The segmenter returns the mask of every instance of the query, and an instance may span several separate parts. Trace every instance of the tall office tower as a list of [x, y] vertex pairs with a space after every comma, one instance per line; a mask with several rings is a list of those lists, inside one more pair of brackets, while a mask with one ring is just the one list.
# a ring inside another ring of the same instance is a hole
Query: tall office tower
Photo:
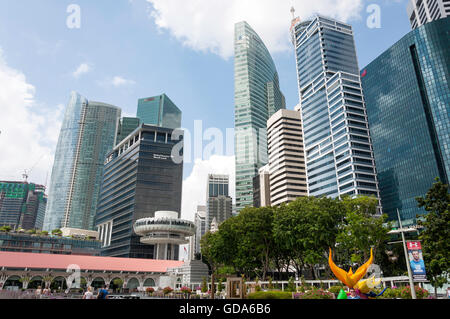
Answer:
[[400, 211], [405, 224], [414, 224], [416, 215], [425, 211], [417, 207], [416, 197], [425, 195], [437, 176], [444, 182], [449, 183], [450, 171], [450, 92], [449, 86], [450, 74], [450, 40], [448, 34], [450, 27], [450, 16], [424, 25], [410, 32], [363, 69], [362, 81], [366, 102], [375, 158], [377, 165], [381, 199], [384, 212], [388, 214], [392, 220], [397, 220], [396, 209]]
[[197, 206], [197, 210], [195, 214], [195, 224], [196, 228], [195, 241], [195, 253], [201, 253], [201, 248], [200, 243], [201, 239], [206, 232], [207, 232], [206, 225], [206, 206]]
[[215, 217], [218, 224], [233, 216], [232, 215], [232, 199], [229, 195], [229, 176], [227, 175], [209, 174], [207, 181], [207, 200], [206, 225], [206, 229], [210, 229], [211, 223]]
[[410, 0], [407, 9], [407, 13], [413, 30], [427, 23], [450, 16], [450, 0]]
[[137, 117], [140, 119], [141, 123], [162, 127], [175, 129], [181, 127], [182, 112], [180, 110], [170, 99], [165, 93], [161, 95], [147, 98], [139, 99], [138, 102]]
[[316, 16], [309, 20], [302, 22], [298, 18], [293, 20], [291, 31], [296, 55], [300, 104], [299, 108], [302, 116], [308, 185], [308, 195], [313, 196], [322, 196], [337, 197], [344, 194], [355, 195], [373, 195], [379, 199], [378, 185], [374, 160], [359, 72], [353, 33], [351, 26], [328, 18]]
[[119, 125], [117, 131], [116, 144], [118, 144], [136, 129], [140, 126], [140, 122], [139, 118], [127, 117], [125, 117], [120, 120]]
[[90, 101], [73, 91], [70, 100], [66, 109], [55, 154], [50, 186], [48, 204], [44, 222], [44, 229], [48, 231], [59, 228], [73, 228], [93, 230], [94, 226], [94, 221], [102, 175], [105, 156], [115, 146], [116, 132], [121, 113], [121, 109], [115, 106], [97, 102]]
[[269, 117], [277, 111], [285, 108], [285, 98], [280, 90], [278, 74], [270, 53], [256, 32], [244, 21], [235, 24], [235, 143], [236, 165], [236, 208], [238, 212], [247, 206], [253, 206], [253, 178], [258, 175], [258, 169], [267, 163], [267, 140], [266, 123]]
[[19, 229], [21, 228], [26, 230], [35, 229], [42, 229], [44, 216], [47, 203], [47, 199], [44, 186], [26, 182], [16, 182], [0, 181], [0, 226], [9, 226], [14, 229]]
[[[141, 124], [139, 128], [116, 146], [106, 157], [95, 224], [102, 242], [102, 256], [156, 259], [154, 245], [148, 245], [140, 242], [140, 238], [133, 230], [133, 226], [138, 219], [155, 217], [155, 211], [166, 211], [177, 212], [180, 218], [183, 168], [183, 159], [179, 152], [183, 149], [182, 131]], [[179, 246], [171, 247], [174, 256], [178, 256]]]
[[271, 206], [270, 189], [270, 175], [269, 164], [259, 168], [258, 175], [254, 177], [253, 182], [254, 203], [253, 204], [254, 207], [264, 207]]
[[267, 121], [270, 182], [270, 202], [274, 206], [290, 202], [299, 197], [308, 195], [307, 190], [305, 162], [305, 156], [303, 142], [303, 136], [301, 118], [300, 112], [293, 110], [280, 110]]

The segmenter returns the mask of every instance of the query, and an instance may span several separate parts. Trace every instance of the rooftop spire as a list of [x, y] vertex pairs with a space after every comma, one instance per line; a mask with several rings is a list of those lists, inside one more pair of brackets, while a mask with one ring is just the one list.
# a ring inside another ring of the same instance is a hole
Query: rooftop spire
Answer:
[[292, 19], [295, 19], [295, 8], [292, 6], [290, 10], [290, 11], [292, 15]]

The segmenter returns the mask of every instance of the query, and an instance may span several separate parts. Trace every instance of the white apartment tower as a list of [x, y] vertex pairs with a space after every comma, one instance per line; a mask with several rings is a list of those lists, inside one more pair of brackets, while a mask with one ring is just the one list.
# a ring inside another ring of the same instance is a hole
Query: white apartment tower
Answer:
[[268, 138], [269, 169], [270, 175], [270, 202], [274, 206], [290, 202], [301, 196], [307, 196], [307, 186], [302, 126], [301, 113], [297, 111], [282, 109], [275, 113], [267, 122]]
[[416, 29], [422, 25], [439, 19], [444, 18], [450, 15], [450, 0], [410, 0], [407, 10], [408, 17], [410, 21], [412, 29]]

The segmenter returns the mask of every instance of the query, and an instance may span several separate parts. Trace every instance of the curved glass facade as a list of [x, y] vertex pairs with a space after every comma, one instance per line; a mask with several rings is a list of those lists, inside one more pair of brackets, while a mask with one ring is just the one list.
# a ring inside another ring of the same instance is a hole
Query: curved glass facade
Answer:
[[235, 144], [236, 166], [236, 208], [238, 212], [246, 206], [253, 206], [253, 178], [258, 175], [258, 169], [267, 163], [267, 135], [266, 128], [269, 117], [279, 110], [285, 108], [285, 99], [280, 90], [278, 74], [270, 53], [260, 38], [246, 21], [235, 24]]
[[416, 214], [425, 212], [418, 208], [415, 197], [424, 196], [437, 176], [447, 183], [450, 172], [450, 91], [449, 87], [450, 71], [450, 18], [445, 18], [424, 25], [409, 33], [362, 70], [362, 81], [366, 101], [368, 117], [371, 130], [375, 157], [377, 164], [382, 204], [385, 212], [389, 214], [392, 220], [397, 220], [396, 209], [400, 210], [404, 223], [415, 223]]
[[94, 221], [103, 169], [103, 165], [106, 155], [114, 146], [117, 127], [121, 112], [119, 108], [107, 104], [96, 102], [90, 102], [76, 92], [72, 92], [70, 100], [65, 113], [56, 150], [50, 185], [48, 203], [44, 223], [44, 229], [50, 231], [57, 228], [65, 227], [94, 230]]

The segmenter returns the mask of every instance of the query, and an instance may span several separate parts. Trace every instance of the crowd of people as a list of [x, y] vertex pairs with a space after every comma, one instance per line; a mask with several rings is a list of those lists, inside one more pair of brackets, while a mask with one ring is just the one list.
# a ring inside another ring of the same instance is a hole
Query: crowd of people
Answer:
[[[89, 286], [84, 293], [82, 299], [108, 299], [109, 292], [106, 286], [101, 287], [97, 292], [97, 295], [94, 295], [92, 286]], [[36, 289], [35, 294], [36, 298], [40, 299], [47, 298], [51, 295], [51, 290], [47, 287], [46, 286], [43, 290], [41, 286], [40, 286]]]

